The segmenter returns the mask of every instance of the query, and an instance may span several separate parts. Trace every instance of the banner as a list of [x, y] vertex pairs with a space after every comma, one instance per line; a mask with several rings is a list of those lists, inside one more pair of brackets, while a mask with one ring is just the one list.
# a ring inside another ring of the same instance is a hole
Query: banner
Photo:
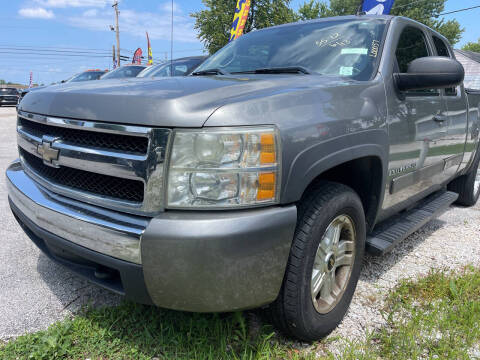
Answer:
[[152, 53], [151, 46], [149, 38], [148, 32], [146, 32], [147, 39], [148, 55], [148, 60], [147, 64], [150, 65], [154, 64], [153, 63], [153, 58]]
[[229, 41], [235, 40], [242, 35], [248, 16], [251, 4], [251, 0], [238, 0], [231, 29], [230, 37]]
[[137, 48], [137, 49], [134, 53], [133, 57], [132, 64], [141, 64], [142, 52], [141, 48]]
[[377, 15], [390, 14], [393, 5], [395, 0], [364, 0], [362, 10], [366, 13], [370, 15]]

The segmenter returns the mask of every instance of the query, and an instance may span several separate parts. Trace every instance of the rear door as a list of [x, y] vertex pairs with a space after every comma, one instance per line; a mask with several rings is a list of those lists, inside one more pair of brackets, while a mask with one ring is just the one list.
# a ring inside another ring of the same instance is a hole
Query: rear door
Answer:
[[[445, 181], [451, 178], [457, 173], [459, 166], [462, 162], [464, 154], [468, 125], [467, 102], [466, 94], [462, 84], [461, 86], [450, 88], [443, 90], [443, 97], [446, 105], [448, 126], [447, 135], [442, 147], [440, 149], [445, 159], [445, 166], [444, 179]], [[432, 37], [436, 53], [439, 56], [454, 58], [451, 49], [444, 40], [433, 33]], [[469, 153], [474, 149], [466, 149]]]

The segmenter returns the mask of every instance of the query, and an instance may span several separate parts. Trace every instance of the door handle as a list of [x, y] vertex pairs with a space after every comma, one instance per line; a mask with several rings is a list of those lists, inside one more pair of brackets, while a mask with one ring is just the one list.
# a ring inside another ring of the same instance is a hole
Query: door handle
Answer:
[[433, 120], [437, 122], [442, 123], [446, 121], [447, 121], [447, 117], [445, 116], [437, 115], [433, 117]]

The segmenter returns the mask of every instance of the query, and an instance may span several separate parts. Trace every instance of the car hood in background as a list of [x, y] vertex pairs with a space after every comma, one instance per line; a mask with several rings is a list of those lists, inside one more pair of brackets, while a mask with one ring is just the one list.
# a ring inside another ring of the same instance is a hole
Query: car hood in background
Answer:
[[153, 126], [178, 127], [201, 127], [215, 110], [225, 104], [232, 102], [245, 101], [263, 98], [281, 93], [338, 85], [345, 85], [349, 82], [336, 78], [319, 76], [289, 75], [246, 75], [244, 76], [222, 76], [206, 77], [194, 76], [154, 79], [143, 79], [139, 78], [71, 83], [52, 86], [31, 92], [22, 100], [19, 110], [50, 116], [96, 121]]

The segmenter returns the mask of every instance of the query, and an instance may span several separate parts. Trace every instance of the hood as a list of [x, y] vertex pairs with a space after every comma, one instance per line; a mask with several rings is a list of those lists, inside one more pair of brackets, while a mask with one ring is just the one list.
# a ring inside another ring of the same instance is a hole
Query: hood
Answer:
[[345, 83], [344, 79], [312, 75], [308, 76], [298, 75], [250, 75], [246, 76], [219, 76], [207, 77], [193, 76], [150, 79], [138, 78], [72, 83], [51, 86], [29, 92], [21, 102], [19, 110], [57, 117], [97, 121], [152, 126], [179, 127], [201, 127], [215, 110], [227, 103], [245, 100], [259, 99], [281, 93], [292, 92], [309, 88], [327, 87], [339, 82]]

